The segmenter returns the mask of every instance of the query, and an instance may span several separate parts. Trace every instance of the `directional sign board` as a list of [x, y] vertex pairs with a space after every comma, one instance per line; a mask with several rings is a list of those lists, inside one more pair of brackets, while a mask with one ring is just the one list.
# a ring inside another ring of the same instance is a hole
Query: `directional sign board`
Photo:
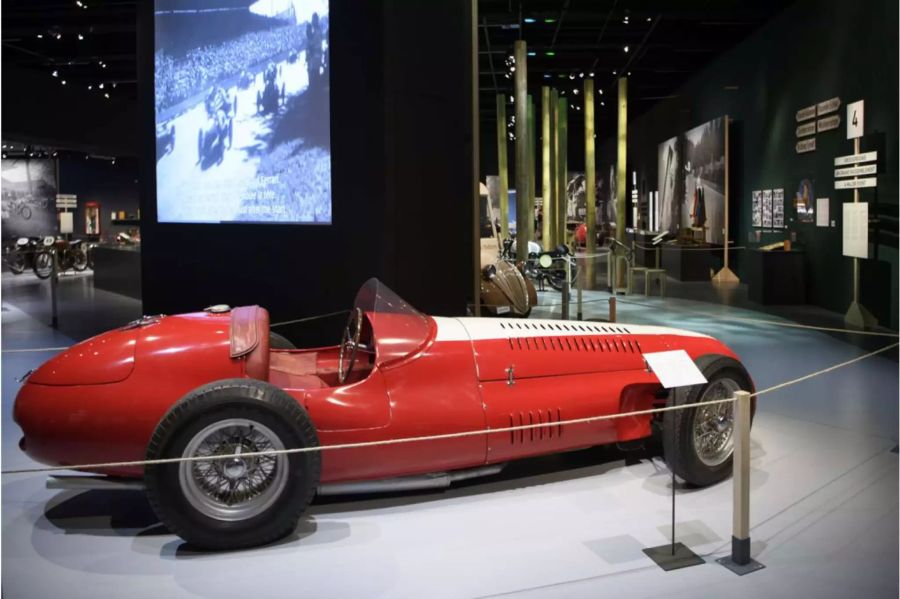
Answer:
[[813, 136], [813, 138], [809, 138], [800, 140], [796, 143], [796, 153], [803, 153], [813, 151], [816, 149], [816, 140]]
[[840, 107], [841, 101], [839, 97], [837, 97], [821, 102], [817, 103], [817, 113], [819, 116], [833, 112], [837, 111]]
[[77, 195], [71, 194], [57, 194], [56, 199], [56, 205], [57, 209], [75, 209], [77, 204]]
[[834, 161], [834, 166], [842, 166], [876, 161], [878, 157], [877, 151], [871, 151], [858, 154], [836, 157]]
[[802, 137], [812, 135], [816, 133], [816, 121], [812, 121], [796, 126], [796, 137]]
[[877, 164], [867, 164], [867, 165], [835, 169], [834, 174], [835, 178], [844, 177], [858, 177], [864, 175], [869, 175], [876, 174], [877, 170]]
[[868, 177], [870, 178], [846, 179], [840, 179], [835, 181], [835, 190], [844, 189], [852, 189], [876, 187], [877, 183], [877, 177]]
[[864, 124], [864, 101], [862, 100], [847, 104], [847, 139], [855, 139], [863, 136]]
[[841, 120], [839, 115], [833, 115], [817, 120], [817, 131], [820, 132], [836, 129], [839, 127]]
[[796, 112], [796, 121], [798, 122], [810, 119], [816, 117], [816, 104], [808, 107], [801, 109]]

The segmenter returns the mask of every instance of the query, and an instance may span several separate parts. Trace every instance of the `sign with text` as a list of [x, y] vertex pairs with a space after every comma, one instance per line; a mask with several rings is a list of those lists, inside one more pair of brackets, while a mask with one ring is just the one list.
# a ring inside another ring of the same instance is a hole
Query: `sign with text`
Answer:
[[817, 113], [819, 116], [833, 112], [837, 111], [841, 105], [841, 101], [839, 97], [837, 97], [821, 102], [817, 103]]
[[857, 203], [843, 203], [843, 255], [858, 258], [868, 258], [868, 204], [864, 202]]
[[876, 174], [877, 170], [877, 164], [869, 164], [867, 165], [835, 169], [834, 174], [835, 178], [842, 177], [856, 177], [866, 175]]
[[57, 194], [56, 199], [56, 205], [57, 209], [75, 209], [77, 206], [77, 195], [71, 194]]
[[846, 189], [855, 189], [876, 187], [877, 183], [877, 177], [868, 177], [870, 178], [846, 179], [840, 179], [835, 181], [835, 190]]
[[816, 140], [813, 136], [813, 138], [804, 139], [797, 142], [795, 147], [796, 149], [796, 153], [804, 153], [814, 151], [816, 148]]
[[816, 116], [816, 104], [808, 107], [801, 109], [796, 112], [796, 121], [799, 122], [813, 118]]
[[864, 122], [864, 101], [861, 100], [847, 105], [847, 139], [853, 139], [858, 138], [863, 136]]
[[842, 166], [862, 163], [876, 161], [878, 156], [876, 151], [871, 151], [858, 154], [836, 157], [834, 161], [834, 166]]
[[812, 135], [816, 133], [816, 121], [813, 121], [796, 126], [796, 137], [802, 137]]
[[816, 206], [817, 210], [816, 215], [816, 227], [828, 227], [829, 223], [829, 198], [823, 198], [821, 197], [816, 199]]
[[837, 129], [840, 125], [841, 120], [839, 115], [833, 115], [817, 120], [817, 131], [822, 132]]

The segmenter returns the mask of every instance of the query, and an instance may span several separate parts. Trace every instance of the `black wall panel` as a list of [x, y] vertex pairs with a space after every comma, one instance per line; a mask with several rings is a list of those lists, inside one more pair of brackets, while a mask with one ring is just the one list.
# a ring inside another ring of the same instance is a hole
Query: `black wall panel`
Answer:
[[[170, 313], [193, 310], [215, 303], [238, 305], [256, 303], [267, 307], [276, 321], [349, 308], [360, 284], [375, 275], [421, 310], [441, 314], [463, 314], [471, 295], [472, 236], [471, 183], [472, 179], [471, 32], [470, 3], [464, 0], [426, 2], [331, 0], [330, 19], [333, 215], [332, 226], [276, 225], [205, 225], [156, 223], [152, 75], [152, 3], [143, 3], [139, 20], [139, 58], [142, 179], [143, 299], [146, 313]], [[290, 334], [304, 343], [336, 341], [337, 319], [325, 327], [299, 328]], [[421, 27], [421, 23], [440, 23], [439, 27]]]

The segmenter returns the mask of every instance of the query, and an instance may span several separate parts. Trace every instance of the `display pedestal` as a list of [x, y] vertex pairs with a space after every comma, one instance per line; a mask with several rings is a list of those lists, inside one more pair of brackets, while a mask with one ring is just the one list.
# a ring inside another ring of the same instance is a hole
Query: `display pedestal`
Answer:
[[710, 281], [712, 268], [719, 265], [714, 262], [717, 253], [721, 252], [721, 247], [711, 246], [707, 248], [702, 246], [688, 246], [666, 245], [661, 248], [661, 267], [665, 269], [669, 275], [680, 281]]
[[851, 327], [863, 330], [871, 328], [878, 324], [877, 319], [859, 302], [853, 301], [845, 316], [845, 323]]
[[643, 549], [644, 553], [665, 571], [669, 571], [692, 566], [700, 565], [705, 563], [705, 561], [682, 543], [678, 543]]

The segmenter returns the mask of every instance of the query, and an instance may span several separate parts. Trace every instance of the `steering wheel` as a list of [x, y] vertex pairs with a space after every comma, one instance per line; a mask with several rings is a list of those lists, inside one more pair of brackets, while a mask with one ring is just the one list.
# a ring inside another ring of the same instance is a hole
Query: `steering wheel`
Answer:
[[360, 308], [356, 308], [351, 311], [342, 336], [339, 353], [339, 357], [338, 380], [339, 384], [344, 384], [348, 379], [352, 371], [356, 358], [359, 347], [359, 343], [362, 326], [363, 313]]

